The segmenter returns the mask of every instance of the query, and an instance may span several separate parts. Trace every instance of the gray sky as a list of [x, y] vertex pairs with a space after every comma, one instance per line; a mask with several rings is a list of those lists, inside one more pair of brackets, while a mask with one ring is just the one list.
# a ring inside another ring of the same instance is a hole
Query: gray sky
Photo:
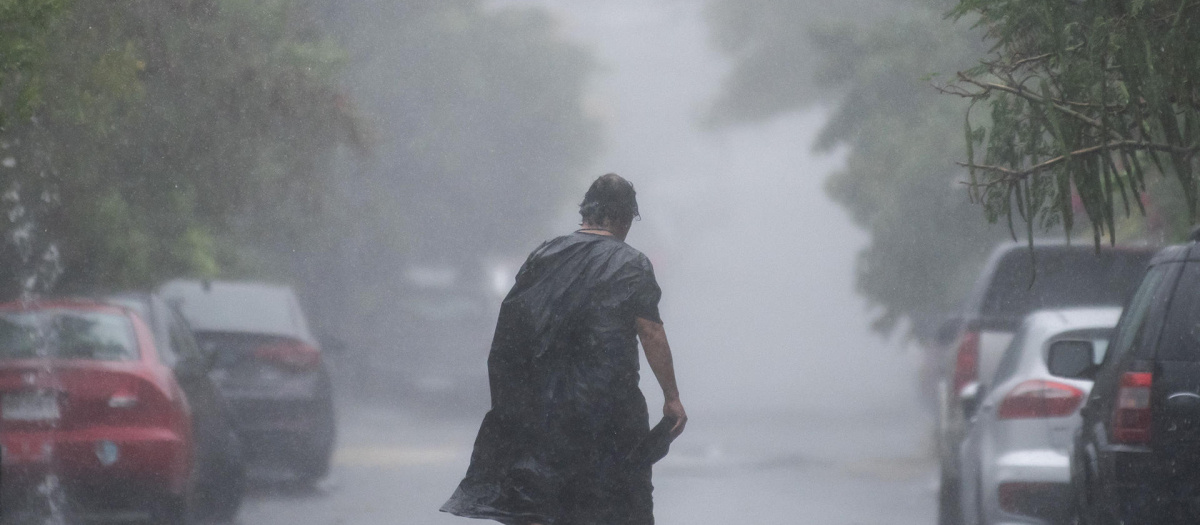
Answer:
[[[609, 0], [605, 1], [504, 1], [493, 4], [544, 5], [561, 16], [566, 36], [594, 50], [603, 69], [594, 81], [589, 104], [605, 124], [607, 143], [593, 171], [621, 173], [637, 185], [643, 220], [636, 224], [628, 242], [651, 256], [664, 291], [663, 315], [673, 345], [683, 398], [690, 411], [745, 409], [884, 409], [913, 403], [912, 360], [868, 332], [866, 303], [853, 293], [853, 261], [867, 238], [825, 194], [821, 186], [827, 174], [840, 163], [840, 155], [818, 156], [808, 147], [821, 124], [822, 112], [816, 109], [752, 127], [706, 132], [697, 125], [725, 70], [725, 62], [709, 47], [698, 1]], [[661, 401], [648, 367], [643, 366], [643, 387], [652, 406]], [[571, 228], [577, 218], [565, 214], [560, 230]]]

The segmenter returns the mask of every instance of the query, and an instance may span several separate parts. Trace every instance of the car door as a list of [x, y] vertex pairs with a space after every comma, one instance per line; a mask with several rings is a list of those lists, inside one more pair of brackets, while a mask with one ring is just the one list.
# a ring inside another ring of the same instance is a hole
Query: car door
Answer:
[[1167, 310], [1154, 357], [1156, 364], [1154, 372], [1155, 398], [1150, 402], [1161, 407], [1155, 417], [1154, 435], [1155, 447], [1178, 452], [1178, 456], [1193, 455], [1200, 440], [1200, 262], [1187, 262], [1179, 278], [1175, 293]]
[[188, 326], [174, 310], [164, 306], [166, 310], [163, 316], [166, 321], [170, 347], [176, 357], [173, 369], [177, 380], [187, 397], [192, 409], [193, 426], [197, 449], [197, 459], [202, 465], [224, 460], [220, 455], [226, 452], [231, 431], [228, 416], [228, 411], [223, 399], [208, 376], [212, 358], [202, 351], [195, 341]]
[[983, 474], [984, 448], [984, 440], [994, 423], [994, 408], [1000, 401], [1018, 369], [1031, 326], [1029, 322], [1024, 322], [1013, 336], [995, 368], [995, 376], [987, 382], [992, 385], [988, 390], [980, 392], [980, 409], [976, 410], [969, 423], [967, 434], [961, 447], [960, 461], [962, 472], [961, 506], [964, 525], [975, 525], [980, 523], [982, 493], [981, 478]]
[[1183, 265], [1177, 262], [1168, 262], [1151, 267], [1144, 276], [1143, 281], [1125, 309], [1114, 333], [1103, 361], [1097, 373], [1095, 382], [1081, 413], [1083, 420], [1082, 430], [1088, 440], [1098, 444], [1107, 442], [1107, 426], [1119, 384], [1119, 376], [1132, 359], [1144, 359], [1147, 352], [1152, 352], [1160, 332], [1178, 275]]

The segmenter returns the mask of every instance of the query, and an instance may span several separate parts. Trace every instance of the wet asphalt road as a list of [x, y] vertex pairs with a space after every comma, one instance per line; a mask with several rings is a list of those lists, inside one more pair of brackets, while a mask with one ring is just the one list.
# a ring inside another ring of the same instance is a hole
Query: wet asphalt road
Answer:
[[[935, 465], [925, 452], [924, 421], [917, 413], [892, 412], [872, 415], [777, 413], [749, 415], [692, 414], [688, 432], [673, 446], [671, 455], [656, 465], [654, 479], [657, 524], [724, 524], [728, 523], [781, 524], [934, 524]], [[482, 523], [441, 514], [436, 510], [451, 492], [465, 470], [481, 410], [473, 409], [435, 415], [429, 410], [380, 406], [360, 407], [342, 409], [339, 447], [331, 476], [314, 489], [297, 489], [276, 473], [261, 472], [238, 520], [241, 525], [405, 524], [422, 525]]]

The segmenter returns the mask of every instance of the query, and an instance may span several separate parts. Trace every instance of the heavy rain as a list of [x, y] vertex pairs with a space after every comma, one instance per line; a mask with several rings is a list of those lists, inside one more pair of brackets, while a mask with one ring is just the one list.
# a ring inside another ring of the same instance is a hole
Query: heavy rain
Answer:
[[0, 0], [0, 525], [112, 523], [278, 525], [503, 523], [507, 525], [793, 523], [950, 525], [1194, 523], [1200, 521], [1200, 336], [1195, 324], [1200, 163], [1200, 19], [1191, 0], [846, 0], [107, 0]]

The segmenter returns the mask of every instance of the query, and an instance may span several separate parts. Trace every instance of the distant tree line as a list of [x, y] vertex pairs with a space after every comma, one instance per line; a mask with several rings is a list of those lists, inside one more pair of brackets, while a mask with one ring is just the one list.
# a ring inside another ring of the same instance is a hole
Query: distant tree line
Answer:
[[[538, 8], [487, 8], [480, 0], [321, 0], [319, 10], [329, 32], [336, 36], [347, 58], [338, 76], [368, 134], [366, 154], [345, 151], [335, 157], [331, 171], [334, 181], [319, 229], [303, 230], [305, 242], [260, 243], [247, 258], [269, 262], [267, 272], [286, 270], [286, 278], [303, 284], [306, 302], [322, 314], [313, 318], [344, 334], [351, 347], [390, 356], [403, 364], [417, 349], [412, 344], [413, 309], [443, 309], [472, 290], [477, 294], [459, 329], [484, 333], [478, 351], [482, 359], [495, 319], [486, 312], [497, 305], [487, 264], [516, 256], [516, 262], [554, 230], [553, 223], [590, 182], [586, 170], [600, 147], [601, 127], [585, 108], [585, 91], [597, 64], [587, 50], [565, 38], [554, 18]], [[422, 304], [414, 295], [409, 273], [414, 267], [439, 268], [458, 278], [439, 305]]]
[[[0, 26], [20, 37], [4, 39], [0, 55], [17, 57], [2, 70], [0, 104], [5, 119], [0, 134], [0, 183], [11, 218], [24, 213], [26, 224], [5, 223], [7, 250], [2, 272], [49, 275], [48, 264], [62, 271], [58, 285], [66, 289], [144, 286], [174, 275], [216, 276], [238, 264], [235, 227], [263, 221], [261, 210], [287, 210], [298, 218], [315, 213], [328, 183], [325, 159], [340, 145], [361, 145], [358, 122], [335, 79], [345, 55], [300, 2], [285, 0], [117, 0], [113, 1], [7, 0], [0, 9]], [[33, 286], [45, 292], [54, 282], [10, 276], [0, 280], [7, 288]]]
[[[888, 333], [906, 318], [927, 336], [939, 314], [956, 309], [990, 247], [1006, 237], [1058, 235], [1073, 228], [1072, 214], [1081, 212], [1089, 218], [1089, 237], [1115, 232], [1124, 239], [1172, 240], [1184, 235], [1194, 215], [1193, 162], [1197, 136], [1195, 111], [1198, 38], [1189, 17], [1196, 4], [1153, 0], [1056, 2], [983, 0], [852, 0], [834, 5], [783, 0], [711, 0], [708, 14], [716, 44], [733, 58], [733, 69], [712, 110], [715, 125], [757, 121], [814, 105], [829, 108], [829, 118], [815, 146], [821, 152], [846, 147], [846, 166], [826, 180], [826, 190], [872, 238], [857, 262], [857, 287], [880, 312], [874, 328]], [[1175, 174], [1185, 187], [1172, 186], [1162, 173]], [[963, 159], [964, 130], [969, 149]]]
[[469, 261], [516, 246], [525, 251], [541, 234], [599, 146], [599, 127], [583, 108], [584, 87], [594, 67], [590, 54], [562, 38], [550, 16], [538, 9], [486, 9], [482, 1], [193, 0], [0, 0], [0, 295], [11, 297], [28, 288], [37, 291], [145, 287], [174, 276], [263, 278], [297, 283], [317, 311], [318, 324], [347, 324], [342, 330], [366, 330], [390, 320], [382, 314], [396, 309], [403, 265], [411, 261]]
[[[845, 147], [845, 164], [825, 181], [826, 192], [846, 210], [852, 220], [870, 234], [869, 244], [858, 256], [855, 270], [857, 287], [877, 311], [874, 329], [888, 333], [905, 319], [933, 319], [937, 313], [951, 310], [971, 283], [974, 271], [1003, 233], [987, 226], [959, 183], [964, 171], [953, 163], [962, 134], [963, 101], [939, 96], [925, 77], [928, 73], [966, 68], [983, 45], [963, 28], [945, 23], [942, 14], [951, 4], [938, 0], [854, 0], [833, 4], [779, 0], [713, 0], [708, 13], [717, 43], [735, 59], [728, 82], [713, 107], [713, 121], [725, 125], [758, 121], [808, 107], [824, 107], [829, 114], [816, 144], [797, 144], [828, 153]], [[772, 78], [779, 69], [799, 68], [787, 76], [808, 79], [803, 83], [775, 83], [768, 93], [755, 93], [749, 83], [736, 80], [737, 75]], [[751, 17], [772, 21], [754, 26], [733, 24]]]

